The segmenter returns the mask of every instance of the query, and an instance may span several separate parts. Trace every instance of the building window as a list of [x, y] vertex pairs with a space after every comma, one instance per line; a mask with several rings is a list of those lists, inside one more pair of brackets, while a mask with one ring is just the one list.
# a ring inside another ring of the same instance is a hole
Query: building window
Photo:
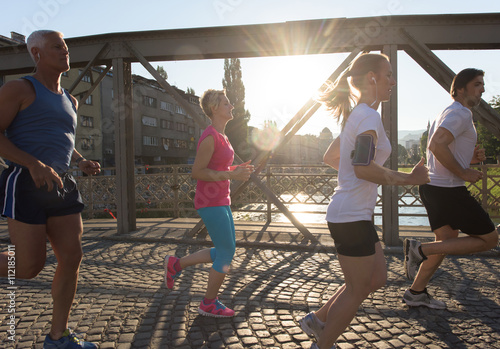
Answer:
[[157, 137], [147, 136], [143, 136], [143, 145], [150, 146], [157, 146], [159, 145]]
[[94, 148], [94, 140], [91, 138], [82, 138], [81, 145], [81, 149], [84, 150], [93, 150]]
[[147, 96], [143, 96], [143, 105], [154, 108], [158, 107], [157, 106], [157, 99], [152, 97]]
[[188, 147], [188, 142], [184, 140], [173, 140], [173, 144], [175, 148], [183, 149], [187, 149]]
[[168, 102], [162, 101], [161, 101], [160, 105], [160, 109], [163, 110], [168, 111], [173, 113], [174, 110], [173, 105], [173, 104]]
[[82, 114], [81, 119], [81, 126], [84, 127], [88, 127], [92, 128], [94, 127], [93, 122], [94, 117], [84, 116]]
[[173, 128], [174, 123], [172, 121], [168, 120], [161, 120], [161, 127], [164, 129], [168, 129], [172, 130]]
[[157, 118], [147, 116], [143, 116], [142, 119], [142, 124], [146, 126], [157, 127]]
[[162, 143], [163, 147], [165, 150], [169, 150], [172, 145], [172, 140], [167, 138], [162, 138]]
[[176, 130], [182, 132], [187, 132], [187, 125], [183, 123], [178, 123], [180, 122], [176, 123]]
[[186, 115], [187, 114], [183, 108], [177, 105], [176, 106], [176, 113], [183, 115]]
[[[92, 78], [91, 73], [89, 70], [81, 79], [82, 82], [85, 82], [92, 83]], [[79, 74], [81, 75], [83, 71], [84, 70], [79, 70]]]
[[92, 105], [93, 103], [92, 95], [90, 95], [84, 102], [85, 105]]
[[188, 128], [188, 132], [190, 135], [194, 135], [195, 131], [195, 128], [194, 127], [190, 127]]

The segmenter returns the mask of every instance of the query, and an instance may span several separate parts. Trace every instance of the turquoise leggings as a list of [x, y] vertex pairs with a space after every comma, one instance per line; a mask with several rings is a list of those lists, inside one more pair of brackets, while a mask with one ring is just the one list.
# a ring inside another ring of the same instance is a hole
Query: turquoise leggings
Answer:
[[210, 253], [213, 263], [212, 267], [218, 272], [223, 273], [227, 273], [235, 252], [235, 230], [233, 218], [230, 206], [216, 206], [214, 207], [207, 207], [198, 209], [197, 211], [201, 217], [208, 231], [208, 233], [215, 247], [210, 250]]

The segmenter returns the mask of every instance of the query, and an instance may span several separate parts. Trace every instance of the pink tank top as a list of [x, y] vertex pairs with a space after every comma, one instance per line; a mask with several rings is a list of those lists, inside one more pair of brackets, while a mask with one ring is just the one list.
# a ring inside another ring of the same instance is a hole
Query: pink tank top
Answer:
[[[206, 181], [198, 180], [196, 190], [194, 202], [195, 209], [218, 206], [227, 206], [231, 204], [230, 193], [230, 180], [216, 181]], [[214, 151], [207, 167], [210, 169], [217, 171], [228, 171], [234, 160], [234, 151], [227, 137], [221, 134], [210, 125], [202, 134], [199, 140], [197, 148], [198, 149], [201, 143], [206, 137], [211, 135], [214, 140]]]

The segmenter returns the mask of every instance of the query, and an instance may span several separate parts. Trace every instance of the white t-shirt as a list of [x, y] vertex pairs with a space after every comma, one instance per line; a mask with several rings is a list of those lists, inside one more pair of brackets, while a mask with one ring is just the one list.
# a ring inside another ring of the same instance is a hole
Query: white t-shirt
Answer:
[[[434, 120], [429, 130], [428, 141], [430, 141], [435, 131], [440, 127], [447, 129], [454, 136], [454, 140], [449, 145], [450, 150], [459, 164], [464, 168], [469, 168], [474, 153], [474, 149], [477, 141], [477, 133], [473, 122], [471, 110], [465, 107], [460, 103], [455, 101], [441, 113], [441, 115]], [[465, 185], [465, 181], [460, 178], [444, 167], [427, 148], [427, 155], [430, 181], [430, 185], [442, 187], [456, 187]]]
[[348, 118], [340, 135], [340, 159], [338, 175], [338, 183], [327, 210], [326, 221], [334, 223], [354, 222], [356, 221], [367, 220], [371, 222], [377, 198], [377, 184], [356, 177], [352, 163], [351, 153], [354, 149], [356, 137], [360, 134], [372, 130], [377, 134], [377, 141], [374, 161], [379, 165], [383, 165], [391, 153], [391, 146], [384, 129], [381, 119], [380, 114], [375, 110], [363, 103], [355, 107]]

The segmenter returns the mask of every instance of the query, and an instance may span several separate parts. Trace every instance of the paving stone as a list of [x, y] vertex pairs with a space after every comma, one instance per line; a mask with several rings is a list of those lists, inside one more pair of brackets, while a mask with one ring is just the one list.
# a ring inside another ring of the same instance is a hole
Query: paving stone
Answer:
[[[107, 239], [90, 231], [83, 242], [84, 256], [81, 267], [79, 285], [70, 318], [70, 327], [88, 340], [97, 342], [101, 348], [128, 349], [184, 348], [279, 349], [309, 348], [313, 340], [300, 329], [298, 322], [308, 312], [316, 310], [329, 299], [344, 282], [336, 254], [308, 250], [243, 246], [239, 240], [232, 267], [221, 288], [220, 299], [238, 312], [233, 319], [221, 319], [202, 317], [197, 310], [205, 291], [210, 265], [203, 265], [186, 268], [172, 290], [166, 289], [163, 280], [162, 258], [167, 254], [183, 256], [211, 245], [159, 240], [156, 236], [168, 236], [164, 228], [144, 233], [140, 241], [121, 236]], [[498, 275], [500, 268], [500, 255], [447, 257], [431, 282], [429, 292], [437, 298], [446, 301], [448, 309], [410, 308], [401, 303], [401, 297], [409, 283], [403, 276], [403, 254], [387, 252], [388, 281], [385, 287], [371, 294], [360, 307], [350, 326], [338, 340], [338, 348], [417, 348], [430, 349], [462, 347], [500, 349], [500, 303]], [[15, 348], [41, 348], [45, 336], [50, 329], [52, 306], [50, 287], [57, 262], [49, 247], [45, 269], [34, 280], [16, 280], [16, 337]], [[0, 348], [7, 342], [8, 294], [3, 291], [0, 295]], [[0, 252], [7, 244], [0, 241]]]

